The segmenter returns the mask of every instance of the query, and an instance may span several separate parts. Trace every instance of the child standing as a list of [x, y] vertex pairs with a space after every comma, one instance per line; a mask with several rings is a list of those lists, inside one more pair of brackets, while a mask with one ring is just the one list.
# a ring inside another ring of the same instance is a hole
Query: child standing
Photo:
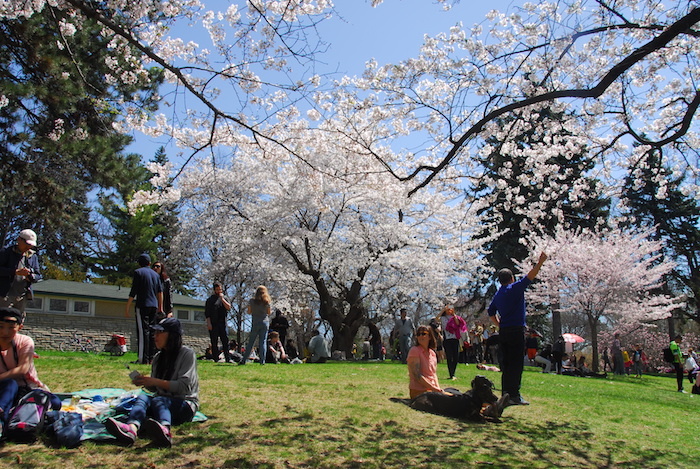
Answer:
[[636, 344], [632, 355], [633, 369], [635, 373], [635, 377], [641, 378], [642, 374], [642, 368], [643, 362], [642, 358], [643, 352], [640, 344]]

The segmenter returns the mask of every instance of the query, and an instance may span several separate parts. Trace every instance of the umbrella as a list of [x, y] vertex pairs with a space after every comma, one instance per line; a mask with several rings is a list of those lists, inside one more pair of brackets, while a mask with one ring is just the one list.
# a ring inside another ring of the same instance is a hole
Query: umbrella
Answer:
[[586, 340], [578, 335], [571, 333], [565, 333], [561, 335], [563, 336], [565, 342], [570, 343], [581, 343], [585, 341]]

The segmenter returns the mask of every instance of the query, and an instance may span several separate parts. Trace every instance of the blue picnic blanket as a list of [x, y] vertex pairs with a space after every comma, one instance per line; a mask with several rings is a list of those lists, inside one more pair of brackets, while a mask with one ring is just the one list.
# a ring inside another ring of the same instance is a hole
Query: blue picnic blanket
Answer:
[[[63, 398], [63, 408], [72, 412], [76, 411], [82, 413], [84, 421], [81, 441], [90, 440], [98, 441], [116, 439], [107, 432], [103, 422], [110, 417], [118, 418], [127, 415], [136, 397], [144, 391], [140, 389], [128, 390], [116, 388], [100, 388], [98, 389], [86, 389], [72, 393], [62, 393], [58, 396]], [[207, 416], [198, 411], [193, 418], [192, 422], [202, 422], [207, 420]]]

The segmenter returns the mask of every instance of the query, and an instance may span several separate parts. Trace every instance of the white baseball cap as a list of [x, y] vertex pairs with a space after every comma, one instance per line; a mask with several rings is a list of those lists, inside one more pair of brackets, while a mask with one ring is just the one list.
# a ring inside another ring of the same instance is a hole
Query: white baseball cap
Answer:
[[24, 229], [26, 230], [22, 230], [19, 234], [19, 237], [25, 240], [26, 243], [33, 247], [36, 247], [36, 243], [37, 237], [36, 233], [33, 230], [29, 229]]

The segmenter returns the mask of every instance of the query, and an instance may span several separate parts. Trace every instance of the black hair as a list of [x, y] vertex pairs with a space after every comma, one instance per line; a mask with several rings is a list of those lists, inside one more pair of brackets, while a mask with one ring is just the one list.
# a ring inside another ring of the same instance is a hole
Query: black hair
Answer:
[[168, 380], [172, 379], [173, 377], [176, 360], [182, 346], [182, 335], [173, 331], [168, 331], [168, 339], [166, 343], [165, 348], [160, 351], [157, 365], [155, 370], [154, 377], [159, 379]]
[[169, 278], [165, 264], [161, 261], [156, 261], [157, 264], [160, 264], [160, 278], [163, 280], [165, 280]]
[[498, 279], [500, 284], [502, 285], [506, 285], [512, 282], [512, 281], [514, 277], [513, 273], [510, 269], [504, 268], [498, 271]]

